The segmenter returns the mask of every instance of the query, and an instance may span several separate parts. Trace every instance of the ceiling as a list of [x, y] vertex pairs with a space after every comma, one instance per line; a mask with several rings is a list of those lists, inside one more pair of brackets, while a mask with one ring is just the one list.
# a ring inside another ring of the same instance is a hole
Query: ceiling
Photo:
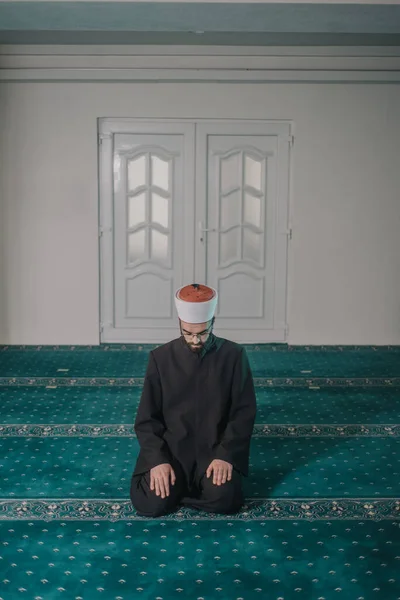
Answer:
[[0, 44], [144, 44], [261, 46], [265, 45], [312, 46], [400, 46], [400, 4], [389, 4], [332, 3], [326, 4], [309, 3], [249, 2], [220, 3], [192, 2], [128, 2], [82, 1], [10, 2], [0, 1]]

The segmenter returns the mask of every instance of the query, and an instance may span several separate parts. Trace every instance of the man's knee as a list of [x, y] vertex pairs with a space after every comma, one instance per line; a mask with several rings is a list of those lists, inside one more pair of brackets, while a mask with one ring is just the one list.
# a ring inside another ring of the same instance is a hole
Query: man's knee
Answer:
[[220, 485], [213, 484], [212, 476], [208, 480], [205, 476], [203, 483], [203, 493], [211, 502], [215, 512], [224, 513], [233, 513], [239, 511], [244, 502], [241, 479], [240, 475], [238, 474], [230, 480]]
[[175, 511], [177, 507], [168, 502], [168, 498], [155, 497], [151, 502], [147, 501], [146, 503], [136, 502], [135, 498], [131, 496], [132, 503], [136, 511], [138, 516], [149, 518], [156, 518], [164, 516], [170, 513]]
[[156, 495], [155, 491], [150, 490], [146, 476], [146, 475], [136, 476], [138, 475], [132, 477], [130, 491], [130, 496], [132, 504], [137, 512], [138, 516], [143, 516], [149, 518], [157, 518], [168, 514], [176, 510], [178, 502], [172, 490], [170, 490], [170, 495], [164, 498]]

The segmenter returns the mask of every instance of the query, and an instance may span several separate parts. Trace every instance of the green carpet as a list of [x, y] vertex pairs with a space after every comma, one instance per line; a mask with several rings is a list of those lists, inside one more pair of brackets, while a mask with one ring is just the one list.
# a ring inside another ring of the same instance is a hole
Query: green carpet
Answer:
[[399, 596], [399, 557], [394, 555], [399, 536], [399, 523], [366, 521], [362, 522], [331, 521], [303, 522], [258, 521], [252, 522], [228, 521], [176, 522], [157, 520], [145, 522], [29, 522], [0, 523], [0, 536], [12, 561], [3, 566], [1, 598], [13, 600], [18, 598], [117, 599], [147, 598], [167, 600], [176, 598], [233, 600], [242, 599], [336, 598], [357, 599], [383, 598], [393, 600]]
[[[357, 424], [386, 423], [395, 424], [399, 422], [400, 406], [400, 386], [394, 388], [374, 387], [340, 388], [336, 387], [326, 389], [257, 387], [257, 423], [277, 424], [324, 423]], [[62, 387], [47, 389], [43, 386], [39, 387], [27, 386], [0, 386], [0, 423], [81, 423], [111, 423], [131, 424], [137, 408], [141, 391], [140, 387], [105, 386], [99, 387]]]
[[[254, 377], [302, 377], [307, 374], [313, 377], [400, 377], [400, 349], [377, 350], [367, 349], [341, 351], [306, 349], [302, 352], [277, 350], [273, 351], [267, 347], [245, 345]], [[142, 350], [136, 346], [121, 350], [71, 350], [67, 348], [56, 351], [39, 349], [11, 350], [4, 349], [0, 362], [0, 377], [143, 377], [147, 363], [147, 347], [141, 346]]]
[[[371, 497], [400, 496], [400, 437], [321, 437], [309, 438], [269, 437], [253, 437], [251, 448], [250, 463], [251, 473], [244, 483], [247, 496], [256, 497]], [[69, 497], [102, 498], [115, 497], [128, 498], [130, 476], [139, 448], [137, 440], [133, 438], [54, 437], [45, 439], [24, 436], [19, 438], [5, 437], [0, 443], [0, 469], [3, 475], [0, 479], [0, 497]]]
[[251, 475], [245, 482], [246, 504], [238, 516], [220, 516], [184, 509], [162, 519], [149, 520], [137, 517], [129, 501], [129, 482], [139, 447], [132, 428], [150, 346], [108, 345], [99, 347], [0, 347], [0, 599], [72, 600], [171, 600], [177, 597], [193, 600], [294, 600], [400, 600], [400, 348], [314, 348], [289, 348], [283, 345], [246, 346], [256, 383], [258, 411], [251, 448]]

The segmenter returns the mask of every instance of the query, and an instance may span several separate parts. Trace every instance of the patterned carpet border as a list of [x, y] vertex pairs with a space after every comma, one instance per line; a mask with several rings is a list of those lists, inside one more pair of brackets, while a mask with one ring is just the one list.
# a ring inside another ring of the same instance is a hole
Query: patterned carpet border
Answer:
[[[254, 383], [256, 387], [306, 388], [314, 389], [337, 387], [400, 387], [400, 377], [350, 378], [317, 378], [260, 378], [254, 377]], [[123, 377], [106, 378], [98, 377], [86, 377], [80, 378], [58, 377], [54, 378], [46, 377], [0, 377], [0, 386], [22, 386], [45, 387], [51, 388], [60, 387], [143, 387], [144, 377], [127, 378]]]
[[[244, 521], [273, 519], [286, 520], [323, 520], [354, 519], [369, 520], [400, 519], [400, 500], [395, 498], [379, 499], [326, 499], [310, 500], [306, 498], [297, 500], [281, 499], [270, 500], [262, 499], [248, 499], [242, 510], [234, 515], [210, 514], [183, 508], [170, 515], [162, 517], [161, 521], [168, 520], [178, 521], [185, 520], [197, 521], [202, 520], [240, 520]], [[138, 517], [129, 500], [121, 499], [112, 499], [108, 500], [92, 499], [88, 500], [80, 499], [68, 500], [50, 499], [24, 499], [0, 500], [0, 520], [108, 520], [112, 521], [123, 520], [146, 520], [142, 517]]]
[[[118, 344], [82, 345], [0, 345], [0, 351], [90, 351], [99, 351], [103, 352], [114, 351], [149, 351], [163, 344]], [[400, 352], [400, 346], [396, 346], [386, 345], [382, 346], [350, 345], [335, 346], [315, 345], [308, 346], [300, 345], [292, 346], [282, 343], [278, 344], [240, 344], [247, 349], [257, 351], [277, 352], [281, 351], [290, 352], [308, 352], [312, 351], [331, 352], [363, 351], [380, 352], [385, 351], [396, 352]]]
[[[272, 425], [266, 424], [255, 424], [253, 431], [253, 437], [331, 437], [335, 438], [344, 437], [400, 437], [400, 425], [374, 424], [370, 425], [354, 424], [326, 424], [316, 425], [308, 424], [294, 425], [276, 424]], [[136, 437], [133, 426], [121, 424], [58, 424], [54, 425], [36, 424], [0, 424], [0, 437]]]

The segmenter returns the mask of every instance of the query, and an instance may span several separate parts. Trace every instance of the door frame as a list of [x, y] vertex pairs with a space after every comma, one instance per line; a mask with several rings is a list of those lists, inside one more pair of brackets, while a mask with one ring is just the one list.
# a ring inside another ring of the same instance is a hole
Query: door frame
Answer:
[[[293, 146], [293, 124], [291, 120], [255, 119], [166, 118], [136, 117], [103, 117], [97, 119], [98, 151], [99, 206], [98, 214], [99, 250], [99, 312], [100, 316], [99, 331], [99, 343], [163, 343], [163, 341], [129, 341], [108, 335], [113, 326], [114, 304], [113, 300], [114, 278], [113, 217], [113, 177], [112, 158], [113, 154], [112, 137], [114, 133], [136, 133], [132, 126], [136, 126], [141, 133], [158, 124], [189, 124], [195, 126], [195, 143], [193, 163], [197, 164], [196, 154], [200, 151], [197, 129], [201, 130], [208, 124], [219, 125], [229, 131], [229, 125], [242, 126], [258, 132], [261, 126], [277, 126], [277, 130], [285, 126], [288, 132], [287, 138], [288, 150]], [[199, 219], [206, 223], [206, 207], [207, 189], [204, 181], [197, 177], [198, 168], [195, 171], [191, 187], [189, 178], [185, 178], [188, 193], [193, 195], [194, 200], [191, 209], [193, 227], [185, 235], [193, 235], [194, 271], [191, 277], [186, 271], [184, 275], [188, 281], [192, 279], [204, 280], [206, 268], [206, 246], [201, 244], [199, 238], [198, 223]], [[259, 343], [286, 342], [288, 334], [287, 314], [288, 302], [289, 252], [290, 246], [287, 241], [291, 238], [290, 207], [291, 154], [289, 151], [286, 184], [286, 192], [287, 201], [281, 216], [287, 225], [281, 233], [286, 236], [286, 247], [285, 256], [286, 270], [279, 284], [284, 291], [285, 303], [279, 309], [284, 318], [280, 322], [279, 335], [268, 335], [268, 330], [263, 330], [262, 340], [237, 340], [242, 343]], [[206, 160], [205, 155], [200, 161]]]

